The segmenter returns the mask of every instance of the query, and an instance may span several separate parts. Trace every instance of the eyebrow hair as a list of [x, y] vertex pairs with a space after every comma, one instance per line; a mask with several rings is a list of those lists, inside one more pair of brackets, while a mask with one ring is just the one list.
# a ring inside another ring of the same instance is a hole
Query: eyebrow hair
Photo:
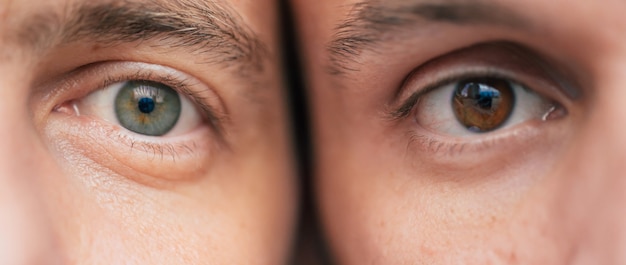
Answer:
[[59, 14], [42, 13], [32, 18], [20, 35], [22, 43], [27, 43], [39, 49], [57, 44], [66, 44], [85, 40], [103, 45], [113, 45], [140, 41], [157, 40], [156, 45], [188, 49], [200, 59], [202, 63], [212, 63], [230, 65], [236, 64], [242, 68], [252, 68], [257, 71], [262, 71], [263, 61], [268, 53], [264, 44], [244, 23], [237, 13], [212, 1], [196, 0], [179, 0], [175, 1], [159, 0], [138, 1], [128, 0], [121, 1], [97, 2], [86, 1], [69, 8], [64, 17]]
[[467, 25], [490, 24], [514, 28], [527, 27], [529, 23], [507, 8], [482, 0], [456, 0], [452, 1], [446, 0], [408, 0], [402, 1], [386, 0], [367, 0], [353, 5], [348, 17], [336, 27], [333, 38], [326, 48], [330, 58], [329, 73], [333, 75], [340, 75], [344, 73], [357, 70], [353, 65], [357, 63], [358, 56], [366, 49], [374, 49], [376, 45], [398, 30], [417, 29], [430, 23], [446, 23], [458, 25]]

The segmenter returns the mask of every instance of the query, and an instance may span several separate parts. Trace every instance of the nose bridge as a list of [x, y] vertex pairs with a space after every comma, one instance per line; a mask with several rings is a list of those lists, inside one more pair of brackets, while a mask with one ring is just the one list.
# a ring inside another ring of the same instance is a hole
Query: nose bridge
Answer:
[[598, 74], [596, 85], [590, 93], [594, 94], [587, 110], [587, 119], [582, 130], [581, 141], [578, 145], [579, 150], [578, 154], [580, 166], [585, 175], [596, 176], [597, 181], [623, 192], [618, 193], [626, 196], [626, 159], [626, 103], [626, 52], [621, 60], [615, 59], [600, 70], [602, 74]]
[[588, 112], [581, 128], [578, 140], [573, 145], [575, 150], [572, 154], [576, 159], [578, 173], [588, 176], [595, 176], [593, 182], [605, 183], [611, 187], [626, 191], [626, 106], [625, 102], [626, 96], [626, 66], [620, 74], [615, 73], [606, 77], [603, 82], [599, 82], [593, 93], [595, 94], [590, 105], [584, 112]]
[[2, 116], [0, 120], [0, 259], [2, 264], [49, 264], [55, 260], [51, 258], [54, 254], [53, 232], [50, 226], [48, 212], [43, 203], [45, 198], [41, 197], [43, 186], [39, 180], [44, 174], [46, 162], [45, 155], [31, 120], [27, 102], [29, 89], [27, 80], [13, 69], [10, 69], [0, 61], [0, 112]]
[[0, 119], [0, 182], [8, 181], [27, 182], [32, 181], [38, 169], [37, 164], [37, 160], [42, 153], [40, 144], [30, 113], [28, 103], [30, 88], [29, 76], [19, 69], [23, 67], [10, 61], [6, 63], [0, 62], [0, 111], [3, 115]]
[[572, 240], [572, 264], [593, 260], [601, 264], [626, 264], [626, 221], [626, 106], [623, 101], [626, 97], [626, 56], [624, 62], [603, 68], [602, 74], [598, 76], [595, 87], [590, 92], [590, 100], [581, 123], [578, 124], [576, 136], [571, 142], [569, 151], [560, 163], [558, 178], [553, 182], [555, 201], [555, 218], [562, 221], [562, 227]]

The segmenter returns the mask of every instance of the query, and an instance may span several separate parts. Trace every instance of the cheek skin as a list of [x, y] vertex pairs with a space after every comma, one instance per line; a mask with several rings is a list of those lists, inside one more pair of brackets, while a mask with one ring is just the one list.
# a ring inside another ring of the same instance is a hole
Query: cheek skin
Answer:
[[[541, 161], [553, 161], [559, 154], [536, 150], [527, 155], [530, 159], [518, 156], [518, 161], [530, 161], [531, 166], [504, 170], [486, 170], [491, 174], [478, 176], [461, 175], [450, 179], [450, 171], [441, 170], [437, 172], [417, 161], [426, 159], [404, 153], [406, 146], [400, 138], [384, 137], [392, 133], [354, 133], [352, 138], [341, 141], [344, 152], [329, 154], [322, 151], [321, 155], [337, 157], [322, 160], [317, 185], [324, 223], [332, 246], [342, 264], [409, 264], [418, 261], [422, 264], [547, 264], [565, 250], [551, 246], [555, 242], [561, 242], [557, 235], [558, 231], [548, 218], [555, 218], [541, 202], [546, 200], [542, 190], [537, 189], [539, 179], [550, 178], [550, 164]], [[538, 244], [523, 244], [523, 242], [546, 242], [545, 246], [537, 248]], [[492, 163], [508, 163], [502, 158]], [[547, 149], [559, 150], [556, 145]]]
[[[29, 73], [20, 69], [30, 69], [26, 59], [19, 52], [15, 52], [17, 47], [5, 45], [0, 37], [0, 111], [6, 115], [0, 121], [0, 235], [0, 256], [4, 264], [37, 264], [63, 262], [64, 258], [58, 243], [59, 235], [53, 229], [49, 210], [44, 199], [47, 193], [46, 182], [58, 176], [59, 170], [48, 155], [37, 134], [33, 129], [25, 102], [28, 91], [24, 81], [29, 79]], [[9, 8], [0, 3], [0, 14]], [[50, 188], [59, 188], [59, 183], [51, 183]], [[10, 20], [5, 16], [0, 15], [4, 21]], [[0, 32], [5, 24], [0, 23]]]
[[[209, 260], [221, 263], [245, 264], [252, 262], [260, 264], [279, 264], [286, 255], [284, 242], [288, 242], [292, 211], [285, 211], [294, 207], [288, 198], [293, 195], [286, 172], [276, 165], [279, 161], [267, 161], [261, 164], [248, 162], [254, 160], [257, 154], [243, 154], [234, 159], [223, 154], [217, 157], [216, 164], [208, 175], [201, 176], [192, 181], [171, 182], [168, 186], [152, 187], [144, 185], [127, 176], [120, 175], [73, 147], [72, 138], [63, 140], [63, 134], [49, 133], [52, 155], [63, 170], [54, 180], [57, 187], [65, 191], [60, 195], [50, 191], [50, 209], [66, 209], [55, 214], [57, 228], [68, 251], [68, 259], [81, 263], [99, 263], [105, 256], [111, 264], [124, 263], [202, 264]], [[275, 244], [266, 244], [266, 238], [275, 238]], [[260, 152], [268, 152], [259, 147]], [[241, 250], [248, 254], [240, 255]]]

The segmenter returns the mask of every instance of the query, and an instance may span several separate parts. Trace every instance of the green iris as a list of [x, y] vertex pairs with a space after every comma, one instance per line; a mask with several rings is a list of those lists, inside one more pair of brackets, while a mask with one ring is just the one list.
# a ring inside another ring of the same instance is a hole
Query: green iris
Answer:
[[167, 133], [176, 125], [181, 113], [181, 100], [177, 92], [165, 85], [160, 83], [148, 81], [129, 81], [125, 83], [116, 96], [114, 106], [117, 119], [123, 127], [129, 130], [140, 134], [152, 136], [161, 136]]

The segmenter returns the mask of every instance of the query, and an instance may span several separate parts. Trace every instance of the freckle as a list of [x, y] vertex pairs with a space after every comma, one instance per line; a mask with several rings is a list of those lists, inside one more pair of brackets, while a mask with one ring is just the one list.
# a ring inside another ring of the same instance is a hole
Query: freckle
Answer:
[[423, 256], [429, 257], [431, 258], [436, 256], [436, 252], [432, 248], [425, 245], [421, 245], [420, 248], [420, 254], [425, 255]]
[[509, 264], [512, 264], [517, 263], [518, 260], [517, 255], [513, 250], [510, 254], [509, 259]]
[[449, 214], [453, 216], [456, 214], [455, 209], [454, 208], [450, 208], [449, 210]]
[[102, 48], [101, 45], [98, 44], [94, 44], [91, 48], [92, 51], [96, 51]]

